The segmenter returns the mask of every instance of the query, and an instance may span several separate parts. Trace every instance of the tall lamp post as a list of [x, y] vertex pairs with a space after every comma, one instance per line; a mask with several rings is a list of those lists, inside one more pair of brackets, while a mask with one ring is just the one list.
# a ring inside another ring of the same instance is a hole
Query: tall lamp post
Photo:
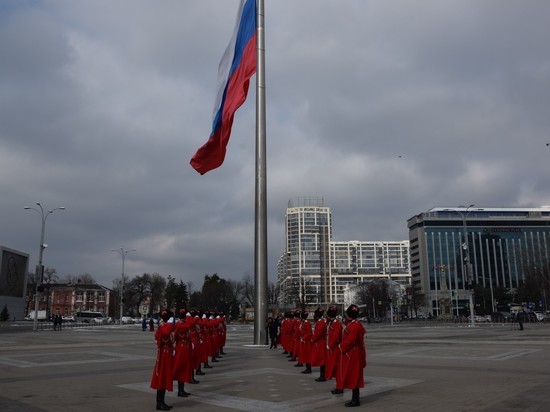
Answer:
[[124, 275], [125, 271], [124, 269], [125, 261], [125, 257], [128, 253], [137, 251], [135, 250], [137, 249], [128, 250], [124, 250], [122, 247], [118, 249], [111, 249], [112, 252], [116, 252], [120, 254], [122, 259], [122, 276], [121, 283], [120, 304], [120, 325], [122, 325], [123, 309], [124, 301], [123, 303], [124, 295]]
[[468, 206], [460, 205], [459, 208], [466, 209], [463, 211], [458, 209], [448, 208], [443, 210], [448, 211], [453, 211], [461, 216], [462, 220], [463, 238], [462, 248], [463, 250], [463, 270], [464, 282], [468, 283], [469, 290], [468, 295], [469, 299], [470, 315], [470, 323], [472, 327], [475, 326], [475, 312], [473, 300], [472, 278], [469, 269], [469, 247], [467, 229], [467, 224], [466, 220], [469, 214], [474, 211], [480, 211], [485, 209], [480, 208], [476, 209], [471, 209], [476, 205], [472, 204]]
[[38, 294], [39, 290], [39, 286], [42, 282], [43, 271], [43, 267], [42, 262], [44, 249], [48, 246], [44, 243], [45, 231], [45, 226], [47, 217], [55, 211], [58, 210], [65, 210], [65, 207], [60, 207], [46, 211], [44, 209], [40, 202], [35, 202], [38, 208], [27, 206], [24, 207], [25, 210], [33, 210], [40, 214], [41, 218], [41, 233], [39, 251], [39, 261], [35, 273], [35, 280], [36, 284], [35, 288], [34, 309], [34, 315], [33, 330], [36, 331], [38, 324], [38, 318], [39, 298]]
[[388, 283], [389, 287], [388, 291], [389, 295], [390, 311], [390, 324], [392, 327], [394, 323], [393, 318], [393, 288], [391, 272], [389, 253], [389, 246], [387, 250], [388, 254], [387, 258], [388, 278]]

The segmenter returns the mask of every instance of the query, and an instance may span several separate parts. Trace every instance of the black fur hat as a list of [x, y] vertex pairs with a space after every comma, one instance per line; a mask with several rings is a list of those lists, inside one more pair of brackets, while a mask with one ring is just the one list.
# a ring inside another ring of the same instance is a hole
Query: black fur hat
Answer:
[[327, 311], [327, 316], [329, 316], [331, 318], [335, 318], [338, 312], [338, 311], [336, 306], [330, 306]]
[[166, 322], [172, 317], [174, 316], [173, 312], [171, 310], [167, 309], [162, 311], [161, 310], [160, 316], [163, 321]]
[[353, 304], [346, 309], [346, 315], [350, 318], [355, 319], [358, 317], [359, 313], [359, 308], [357, 305]]

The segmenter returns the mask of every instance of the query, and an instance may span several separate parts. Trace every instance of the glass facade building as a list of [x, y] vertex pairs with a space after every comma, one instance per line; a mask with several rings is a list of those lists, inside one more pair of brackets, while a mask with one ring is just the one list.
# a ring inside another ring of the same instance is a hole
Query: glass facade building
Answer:
[[467, 307], [470, 290], [477, 285], [488, 288], [502, 287], [508, 289], [516, 289], [525, 279], [525, 265], [543, 266], [548, 260], [550, 240], [550, 207], [532, 208], [475, 208], [471, 206], [453, 208], [437, 207], [408, 219], [412, 279], [415, 292], [425, 297], [426, 305], [433, 315], [438, 315], [440, 311], [441, 299], [449, 297], [454, 312], [458, 313]]

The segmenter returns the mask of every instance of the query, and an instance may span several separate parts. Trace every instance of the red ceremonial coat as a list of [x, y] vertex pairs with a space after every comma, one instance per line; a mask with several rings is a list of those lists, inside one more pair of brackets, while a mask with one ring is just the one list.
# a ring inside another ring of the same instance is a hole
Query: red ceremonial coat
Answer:
[[300, 328], [301, 320], [299, 319], [294, 319], [294, 324], [292, 330], [292, 352], [295, 359], [298, 356], [300, 348]]
[[173, 343], [172, 338], [173, 324], [161, 323], [155, 333], [155, 338], [157, 345], [157, 356], [153, 373], [150, 386], [152, 389], [173, 391]]
[[311, 352], [311, 361], [310, 359], [311, 366], [321, 366], [325, 365], [326, 349], [326, 342], [327, 326], [325, 318], [320, 318], [315, 324], [314, 331], [311, 340], [312, 347]]
[[200, 361], [204, 363], [208, 363], [208, 358], [210, 355], [210, 344], [209, 346], [210, 340], [208, 339], [208, 335], [207, 324], [208, 320], [206, 318], [202, 318], [198, 321], [199, 329], [200, 351]]
[[342, 323], [337, 319], [333, 319], [328, 322], [327, 329], [327, 348], [325, 368], [325, 378], [327, 379], [336, 378], [337, 382], [336, 383], [337, 389], [342, 389], [338, 387], [339, 380], [338, 379], [338, 372], [340, 363], [341, 353], [337, 346], [341, 343], [342, 331]]
[[364, 388], [364, 383], [363, 370], [366, 366], [366, 351], [364, 341], [365, 330], [362, 324], [356, 320], [351, 320], [346, 326], [342, 335], [342, 340], [339, 346], [342, 353], [341, 370], [341, 389], [347, 389]]
[[283, 325], [281, 327], [281, 334], [283, 335], [283, 339], [282, 342], [284, 350], [288, 352], [292, 352], [292, 328], [294, 324], [294, 320], [289, 318], [287, 318], [283, 321]]
[[307, 319], [301, 321], [299, 328], [300, 334], [300, 347], [298, 355], [298, 362], [303, 364], [310, 363], [311, 359], [311, 347], [312, 329], [311, 322]]
[[192, 358], [192, 346], [190, 332], [191, 326], [191, 322], [183, 321], [180, 320], [175, 326], [174, 333], [175, 344], [174, 367], [174, 381], [191, 383], [193, 377]]
[[197, 315], [191, 319], [190, 323], [191, 323], [190, 335], [192, 346], [192, 357], [191, 361], [193, 369], [198, 369], [200, 366], [202, 354], [199, 327], [198, 325], [199, 319]]

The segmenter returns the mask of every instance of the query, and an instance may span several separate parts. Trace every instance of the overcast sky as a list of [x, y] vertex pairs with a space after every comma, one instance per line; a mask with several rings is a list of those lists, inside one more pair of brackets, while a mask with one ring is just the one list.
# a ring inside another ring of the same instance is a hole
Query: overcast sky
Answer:
[[[137, 249], [126, 257], [125, 272], [129, 277], [155, 272], [201, 286], [204, 274], [215, 273], [234, 280], [254, 271], [254, 236], [255, 76], [245, 105], [237, 113], [224, 165], [202, 176], [189, 166], [189, 159], [210, 135], [219, 61], [233, 31], [238, 0], [81, 0], [49, 1], [1, 0], [0, 5], [0, 245], [29, 253], [31, 272], [39, 259], [40, 214], [23, 208], [41, 202], [45, 208], [67, 207], [47, 217], [44, 265], [56, 269], [59, 276], [88, 273], [108, 288], [121, 273], [121, 257], [110, 249]], [[352, 0], [266, 0], [267, 172], [269, 280], [275, 281], [277, 259], [284, 250], [284, 214], [289, 199], [299, 196], [322, 196], [332, 211], [334, 240], [408, 240], [407, 219], [434, 206], [523, 207], [550, 205], [550, 147], [550, 2], [543, 0], [454, 0], [362, 1]]]

